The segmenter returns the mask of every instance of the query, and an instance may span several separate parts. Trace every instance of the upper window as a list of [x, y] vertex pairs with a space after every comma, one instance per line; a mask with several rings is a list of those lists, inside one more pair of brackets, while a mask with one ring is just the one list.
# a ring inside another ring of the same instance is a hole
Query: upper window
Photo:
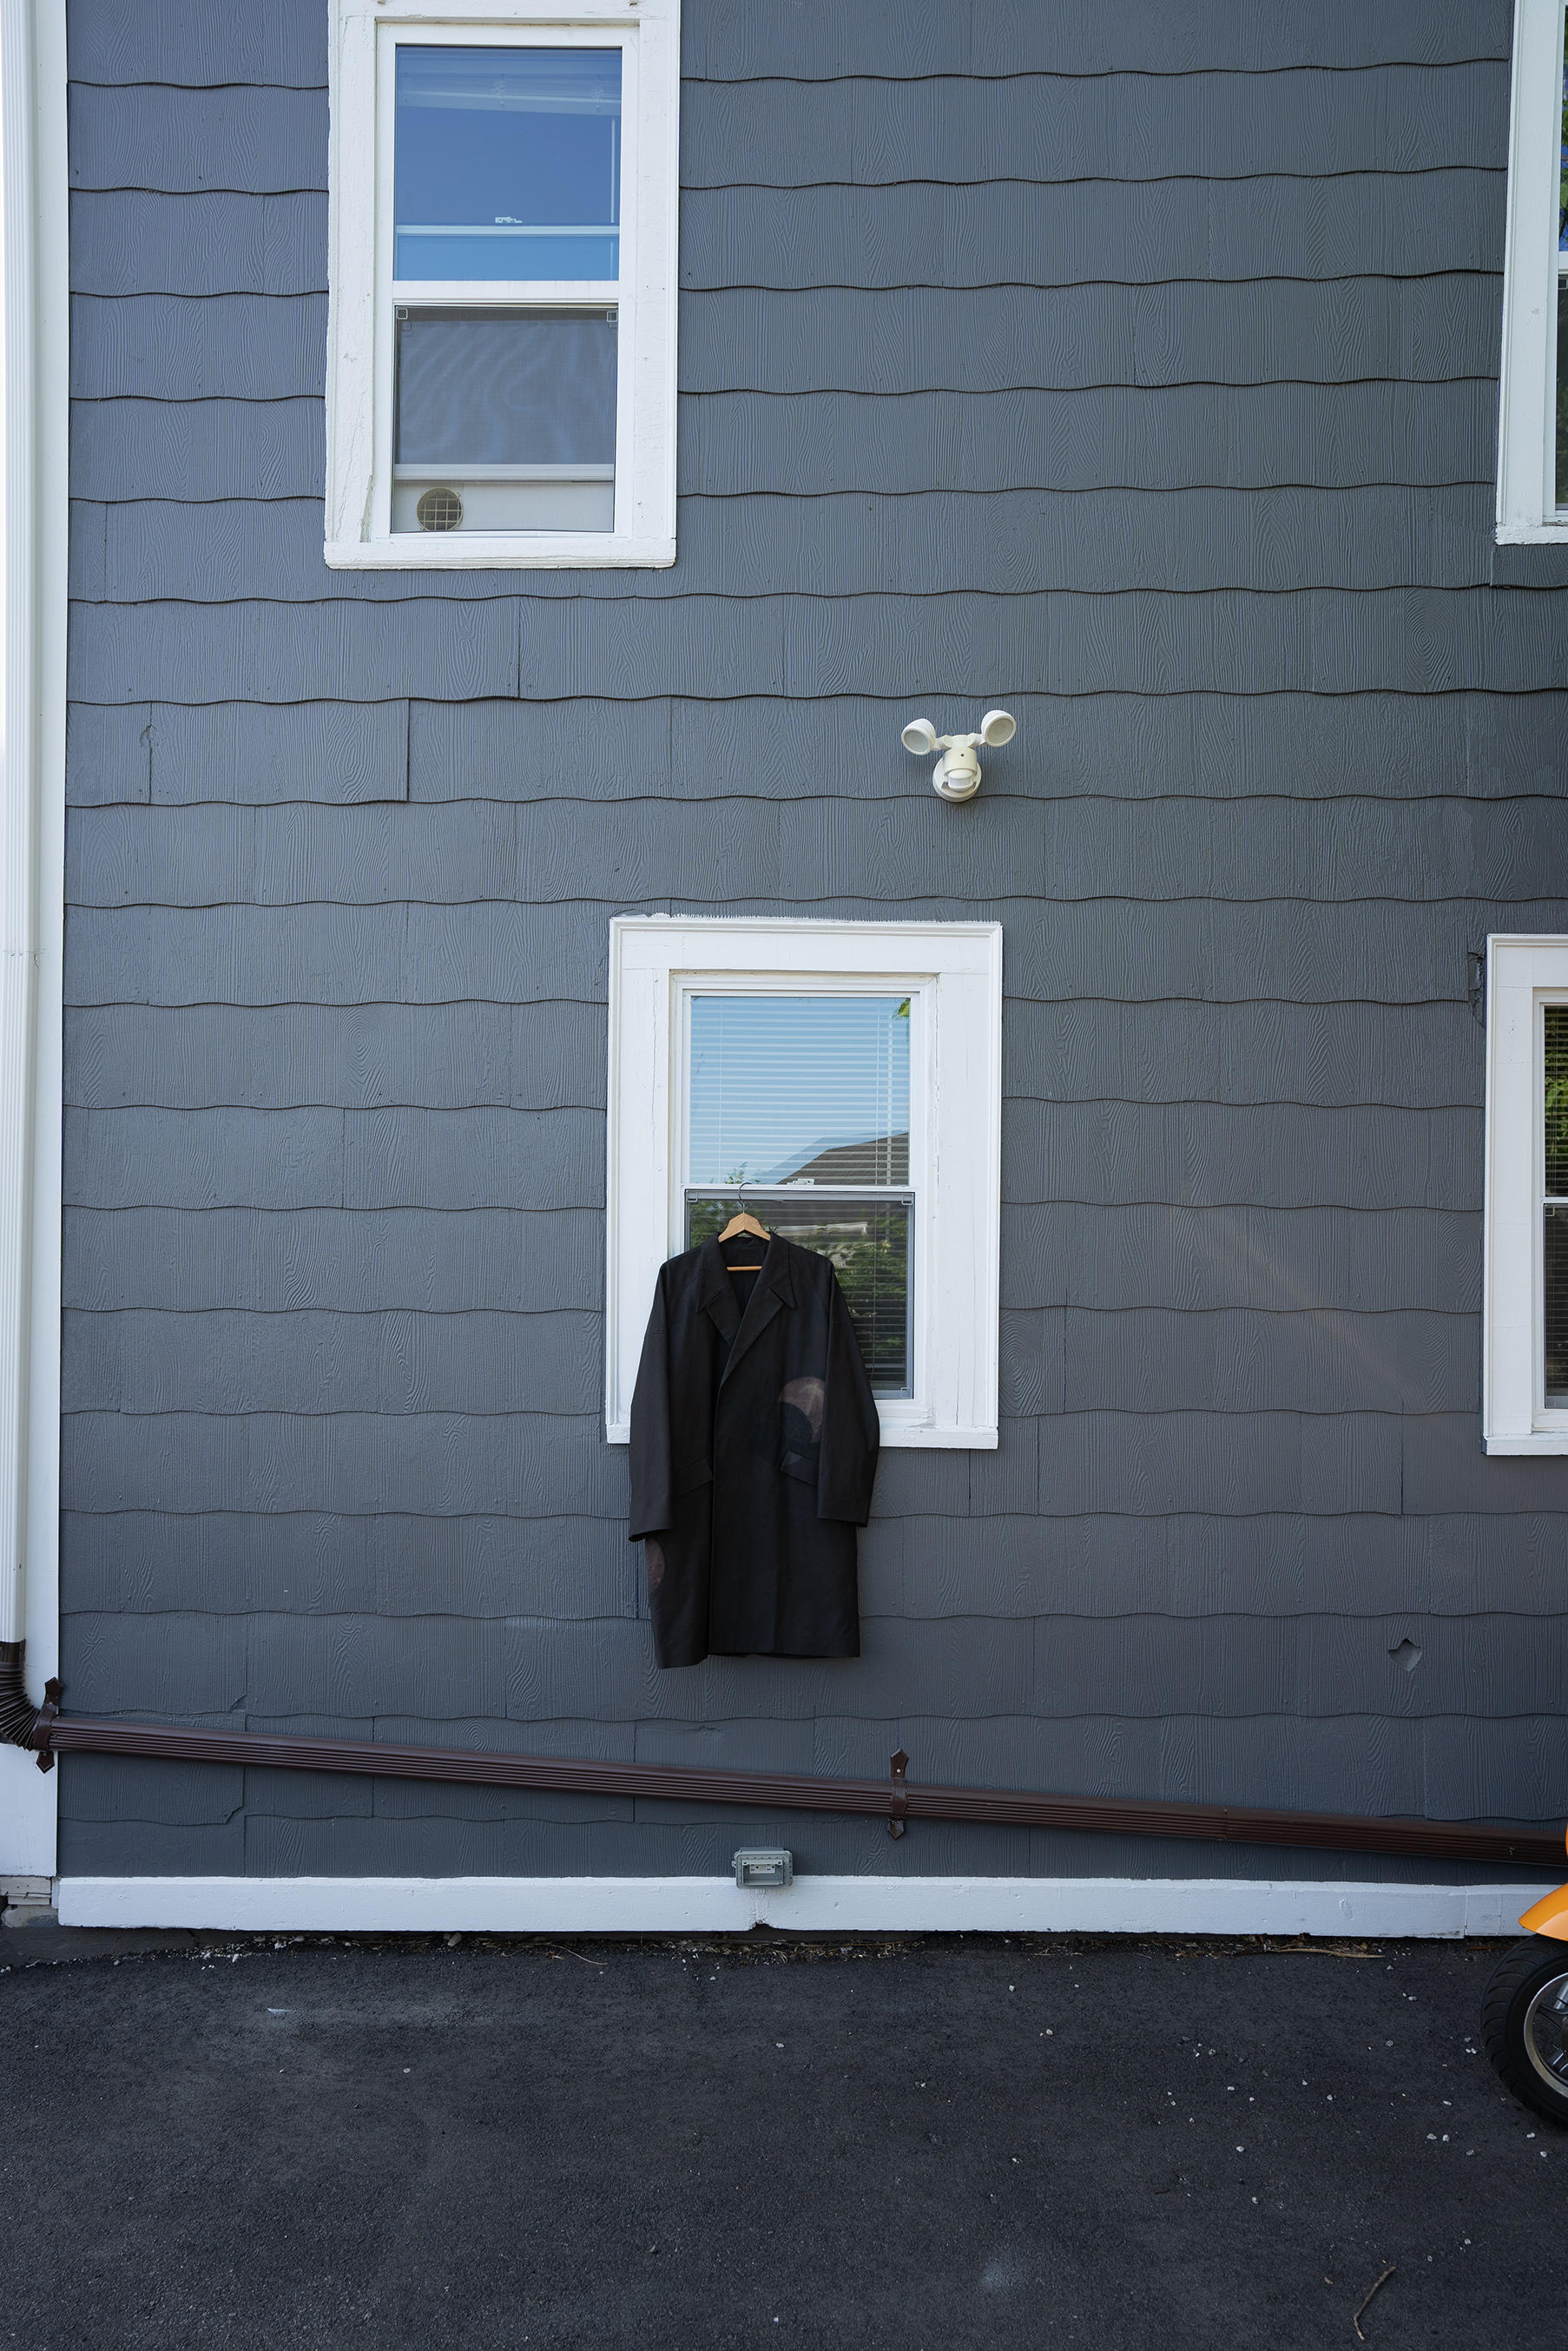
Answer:
[[1565, 78], [1565, 0], [1516, 0], [1501, 366], [1497, 531], [1500, 541], [1568, 538], [1568, 81]]
[[450, 0], [340, 0], [334, 55], [327, 559], [332, 564], [544, 566], [665, 563], [674, 559], [675, 115], [678, 92], [677, 0], [580, 6], [564, 26], [536, 5], [468, 8]]
[[1568, 1453], [1568, 938], [1495, 937], [1489, 943], [1485, 1316], [1483, 1432], [1489, 1452]]
[[607, 1421], [612, 1441], [625, 1441], [639, 1350], [659, 1264], [716, 1232], [744, 1205], [772, 1232], [832, 1259], [878, 1401], [884, 1444], [991, 1447], [998, 1441], [1000, 932], [994, 925], [627, 917], [612, 924]]

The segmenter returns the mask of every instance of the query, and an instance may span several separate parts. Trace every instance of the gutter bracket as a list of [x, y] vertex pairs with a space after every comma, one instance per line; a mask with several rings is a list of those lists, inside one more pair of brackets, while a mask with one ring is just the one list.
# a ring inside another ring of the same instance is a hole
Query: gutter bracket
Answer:
[[890, 1759], [890, 1770], [892, 1783], [888, 1834], [894, 1839], [902, 1838], [906, 1832], [908, 1802], [906, 1772], [910, 1758], [901, 1747]]
[[52, 1727], [59, 1715], [63, 1684], [57, 1677], [46, 1681], [44, 1703], [37, 1711], [29, 1743], [37, 1749], [37, 1770], [46, 1773], [54, 1768], [56, 1760], [52, 1748]]

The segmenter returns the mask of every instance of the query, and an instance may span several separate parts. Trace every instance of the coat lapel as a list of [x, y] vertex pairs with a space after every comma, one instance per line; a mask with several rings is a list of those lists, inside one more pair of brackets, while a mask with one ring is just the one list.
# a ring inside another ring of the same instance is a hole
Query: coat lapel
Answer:
[[744, 1353], [784, 1305], [793, 1305], [795, 1296], [788, 1265], [788, 1246], [776, 1235], [770, 1237], [760, 1271], [743, 1315], [737, 1307], [732, 1282], [716, 1240], [706, 1243], [704, 1249], [703, 1308], [732, 1343], [720, 1384], [727, 1380]]
[[716, 1241], [711, 1238], [701, 1247], [699, 1303], [724, 1337], [732, 1345], [740, 1325], [741, 1317], [731, 1280]]

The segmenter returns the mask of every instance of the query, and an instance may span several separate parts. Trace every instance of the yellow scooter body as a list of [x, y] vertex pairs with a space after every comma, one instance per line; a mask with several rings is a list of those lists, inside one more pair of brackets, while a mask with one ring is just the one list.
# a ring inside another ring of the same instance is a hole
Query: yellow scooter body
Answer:
[[1524, 1913], [1519, 1922], [1523, 1931], [1568, 1942], [1568, 1885], [1550, 1892]]
[[1525, 1932], [1568, 1941], [1568, 1886], [1563, 1886], [1549, 1894], [1522, 1915], [1519, 1924]]

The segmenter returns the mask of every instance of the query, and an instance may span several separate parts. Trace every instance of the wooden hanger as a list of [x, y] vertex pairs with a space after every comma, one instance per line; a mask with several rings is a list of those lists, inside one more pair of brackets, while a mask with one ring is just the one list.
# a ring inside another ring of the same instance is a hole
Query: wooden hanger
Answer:
[[[752, 1236], [767, 1243], [771, 1238], [767, 1228], [748, 1211], [742, 1208], [727, 1225], [717, 1238], [720, 1247], [732, 1238], [742, 1235]], [[733, 1273], [758, 1272], [762, 1270], [760, 1261], [755, 1265], [733, 1265], [727, 1269]]]

